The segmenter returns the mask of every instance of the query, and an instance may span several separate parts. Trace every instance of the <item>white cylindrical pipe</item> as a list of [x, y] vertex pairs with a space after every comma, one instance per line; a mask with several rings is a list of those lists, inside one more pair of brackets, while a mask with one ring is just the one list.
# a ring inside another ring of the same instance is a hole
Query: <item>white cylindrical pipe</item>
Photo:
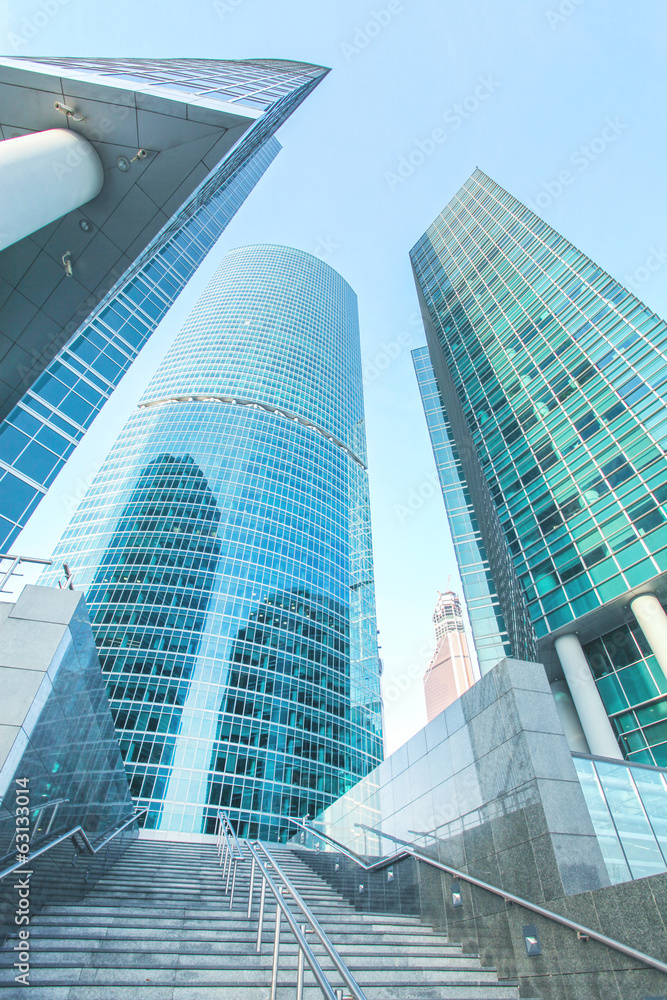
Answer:
[[659, 599], [654, 594], [643, 594], [631, 601], [631, 608], [663, 672], [667, 678], [667, 615]]
[[90, 143], [76, 132], [65, 129], [52, 129], [0, 141], [0, 250], [11, 245], [93, 199], [98, 195], [103, 185], [104, 173], [98, 154]]
[[551, 688], [562, 725], [571, 751], [589, 754], [590, 749], [573, 700], [566, 682], [562, 680], [550, 683]]
[[555, 647], [590, 750], [593, 755], [623, 760], [618, 744], [583, 650], [577, 636], [573, 634], [566, 634], [555, 639]]

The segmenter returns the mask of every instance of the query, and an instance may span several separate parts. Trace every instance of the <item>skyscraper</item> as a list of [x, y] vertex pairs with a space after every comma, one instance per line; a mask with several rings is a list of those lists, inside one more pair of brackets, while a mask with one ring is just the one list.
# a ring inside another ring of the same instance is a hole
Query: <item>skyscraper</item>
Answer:
[[320, 67], [280, 60], [122, 59], [54, 59], [43, 62], [0, 58], [2, 90], [0, 172], [5, 197], [3, 234], [15, 241], [0, 252], [0, 551], [6, 551], [140, 350], [280, 148], [272, 134], [328, 72]]
[[460, 600], [453, 591], [438, 594], [438, 600], [433, 617], [437, 646], [423, 680], [427, 714], [429, 722], [455, 701], [475, 683], [475, 677], [470, 656]]
[[381, 760], [381, 716], [359, 336], [355, 294], [328, 265], [300, 251], [274, 246], [252, 246], [233, 251], [227, 256], [146, 391], [59, 544], [54, 559], [70, 561], [79, 587], [84, 587], [133, 795], [150, 810], [146, 826], [166, 831], [211, 832], [217, 807], [226, 807], [239, 833], [276, 840], [291, 829], [282, 816], [315, 815]]
[[667, 567], [667, 364], [667, 324], [616, 281], [485, 174], [477, 169], [410, 252], [426, 325], [428, 349], [415, 352], [415, 363], [425, 405], [477, 645], [508, 646], [517, 657], [542, 660], [555, 683], [566, 680], [591, 752], [624, 757], [667, 766], [667, 619], [663, 608]]

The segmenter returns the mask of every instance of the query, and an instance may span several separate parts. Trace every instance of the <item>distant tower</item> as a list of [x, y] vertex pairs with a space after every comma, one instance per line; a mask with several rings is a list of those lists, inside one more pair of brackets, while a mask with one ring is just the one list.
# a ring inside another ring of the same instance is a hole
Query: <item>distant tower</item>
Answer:
[[424, 688], [428, 722], [442, 712], [475, 683], [475, 677], [470, 657], [460, 601], [457, 594], [452, 591], [440, 593], [433, 617], [436, 633], [437, 647], [424, 678]]

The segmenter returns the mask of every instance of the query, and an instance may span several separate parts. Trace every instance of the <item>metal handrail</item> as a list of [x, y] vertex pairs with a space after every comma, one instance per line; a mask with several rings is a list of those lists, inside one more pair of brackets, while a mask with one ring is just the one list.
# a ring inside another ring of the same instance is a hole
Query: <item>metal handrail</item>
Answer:
[[286, 875], [263, 844], [258, 843], [254, 845], [259, 848], [267, 858], [286, 887], [300, 910], [308, 920], [312, 928], [332, 960], [342, 978], [351, 992], [354, 1000], [365, 1000], [365, 996], [358, 984], [310, 909]]
[[217, 816], [218, 827], [216, 844], [220, 863], [223, 870], [222, 875], [225, 885], [225, 893], [229, 892], [229, 885], [231, 876], [231, 891], [229, 908], [232, 909], [235, 888], [238, 862], [244, 860], [244, 855], [229, 818], [223, 810], [219, 810]]
[[0, 872], [0, 882], [7, 876], [64, 841], [71, 838], [76, 848], [75, 836], [79, 835], [89, 853], [93, 855], [97, 854], [112, 840], [127, 827], [148, 811], [148, 806], [137, 811], [120, 826], [114, 829], [97, 847], [93, 847], [83, 827], [79, 825], [60, 835], [46, 845], [33, 852], [20, 861]]
[[236, 852], [236, 859], [241, 861], [244, 857], [243, 852], [236, 834], [227, 813], [223, 810], [218, 810], [218, 816], [221, 822], [220, 830], [224, 835], [229, 843], [230, 838]]
[[[264, 908], [265, 888], [267, 883], [276, 900], [276, 916], [270, 1000], [275, 1000], [276, 995], [280, 940], [280, 920], [282, 912], [299, 945], [301, 953], [306, 957], [312, 972], [324, 996], [329, 1000], [336, 1000], [336, 996], [318, 960], [307, 941], [304, 926], [299, 926], [283, 898], [282, 890], [271, 877], [253, 845], [248, 843], [248, 849], [263, 878], [258, 931], [257, 950], [260, 951]], [[301, 1000], [303, 989], [303, 967], [300, 959], [297, 978], [297, 999]]]
[[[53, 825], [56, 816], [58, 812], [58, 808], [62, 803], [71, 801], [66, 797], [61, 797], [38, 805], [34, 812], [35, 823], [38, 817], [48, 809], [54, 807], [53, 812], [49, 820], [47, 827], [41, 838], [47, 837]], [[16, 854], [15, 848], [0, 857], [0, 865], [5, 861]], [[8, 812], [4, 818], [7, 822], [11, 821], [14, 822], [14, 817]]]
[[[280, 951], [281, 920], [284, 916], [297, 942], [299, 949], [298, 955], [296, 1000], [302, 1000], [304, 984], [304, 963], [306, 958], [317, 983], [326, 1000], [341, 1000], [342, 990], [334, 990], [306, 938], [307, 933], [315, 933], [333, 962], [341, 978], [351, 993], [351, 1000], [366, 1000], [365, 995], [315, 917], [279, 865], [263, 844], [246, 840], [239, 843], [230, 820], [224, 810], [219, 810], [217, 815], [218, 825], [218, 848], [224, 881], [226, 875], [225, 893], [229, 892], [229, 873], [233, 860], [234, 868], [230, 897], [230, 909], [233, 904], [237, 862], [251, 860], [247, 916], [251, 918], [253, 906], [255, 875], [257, 870], [262, 878], [259, 906], [256, 952], [261, 952], [267, 884], [276, 901], [276, 908], [272, 968], [272, 979], [269, 1000], [276, 998]], [[310, 926], [305, 923], [300, 924], [287, 905], [283, 895], [288, 892]], [[268, 870], [269, 865], [284, 884], [278, 886]], [[232, 844], [238, 849], [238, 856], [232, 854]], [[249, 853], [249, 859], [244, 855], [244, 847]], [[265, 860], [260, 856], [259, 851], [264, 855]]]
[[[406, 845], [400, 850], [371, 864], [367, 864], [362, 858], [327, 834], [290, 817], [286, 817], [293, 824], [303, 830], [329, 842], [366, 872], [378, 871], [408, 857], [412, 857], [457, 879], [472, 884], [521, 907], [575, 931], [580, 940], [592, 939], [612, 949], [652, 967], [667, 975], [667, 964], [620, 942], [538, 905], [437, 861], [413, 847]], [[355, 824], [361, 828], [366, 829], [390, 840], [397, 839], [365, 824]]]

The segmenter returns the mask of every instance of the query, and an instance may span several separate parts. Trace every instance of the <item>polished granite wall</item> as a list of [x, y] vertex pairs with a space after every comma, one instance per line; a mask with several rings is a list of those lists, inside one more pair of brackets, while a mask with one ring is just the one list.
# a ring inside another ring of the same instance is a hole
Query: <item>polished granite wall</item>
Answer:
[[[93, 844], [134, 812], [83, 594], [28, 585], [15, 604], [0, 603], [0, 859], [0, 871], [13, 864], [17, 857], [16, 832], [17, 787], [23, 793], [26, 783], [29, 796], [29, 830], [31, 851], [50, 841], [58, 834], [81, 824]], [[31, 902], [34, 907], [62, 892], [69, 894], [101, 873], [136, 833], [134, 829], [94, 859], [67, 840], [56, 854], [44, 854], [33, 867]], [[4, 916], [12, 921], [17, 897], [10, 877], [0, 881], [0, 924]], [[16, 779], [28, 779], [18, 787]]]
[[574, 894], [610, 884], [607, 872], [543, 666], [506, 658], [440, 715], [317, 818], [317, 826], [362, 855], [387, 855], [403, 840], [430, 853], [448, 865], [535, 901]]
[[[500, 978], [519, 982], [521, 997], [543, 1000], [667, 1000], [667, 975], [592, 940], [578, 939], [576, 932], [460, 881], [457, 887], [461, 894], [461, 905], [453, 907], [452, 880], [410, 857], [372, 873], [363, 871], [345, 855], [324, 850], [324, 843], [320, 840], [320, 851], [306, 850], [299, 852], [304, 861], [361, 912], [421, 915], [422, 920], [448, 936], [451, 942], [461, 944], [464, 951], [480, 955], [485, 966], [497, 968]], [[667, 874], [663, 874], [543, 902], [543, 907], [667, 963]], [[524, 942], [524, 929], [532, 925], [537, 933], [540, 953], [529, 957]]]
[[[401, 844], [413, 845], [446, 865], [515, 894], [667, 962], [667, 873], [612, 886], [543, 668], [538, 664], [504, 659], [456, 702], [328, 809], [313, 824], [371, 862], [400, 850]], [[467, 884], [410, 857], [373, 873], [363, 872], [351, 859], [334, 852], [316, 834], [295, 835], [294, 846], [307, 848], [302, 857], [361, 911], [416, 913], [467, 951], [479, 953], [484, 964], [498, 968], [500, 977], [519, 980], [522, 997], [544, 1000], [667, 1000], [667, 976], [591, 940], [578, 940], [576, 933], [486, 890]], [[536, 929], [541, 954], [528, 956], [524, 940], [524, 929]], [[460, 894], [460, 905], [454, 906], [453, 888]]]

